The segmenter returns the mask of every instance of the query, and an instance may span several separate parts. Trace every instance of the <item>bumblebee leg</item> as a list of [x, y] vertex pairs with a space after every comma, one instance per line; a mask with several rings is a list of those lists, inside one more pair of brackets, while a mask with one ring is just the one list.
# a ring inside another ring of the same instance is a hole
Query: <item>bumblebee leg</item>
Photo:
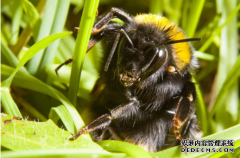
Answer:
[[[180, 133], [180, 127], [182, 127], [186, 121], [189, 121], [189, 114], [191, 103], [193, 100], [192, 94], [188, 94], [190, 95], [187, 97], [180, 96], [182, 97], [180, 97], [176, 108], [175, 113], [173, 117], [173, 128], [176, 139], [180, 141], [184, 138], [183, 137]], [[188, 122], [187, 127], [186, 125], [186, 130], [188, 129], [191, 123], [192, 122]]]
[[92, 122], [90, 123], [82, 129], [81, 130], [77, 132], [77, 134], [73, 136], [73, 138], [74, 140], [78, 138], [81, 135], [85, 133], [93, 131], [99, 129], [104, 128], [110, 124], [112, 119], [110, 115], [109, 114], [105, 114], [101, 116]]
[[198, 125], [198, 121], [197, 120], [196, 115], [192, 115], [191, 119], [188, 120], [190, 121], [188, 121], [182, 134], [184, 138], [188, 133], [189, 140], [190, 139], [197, 139], [201, 138], [203, 134], [201, 130]]
[[192, 122], [192, 119], [188, 121], [186, 126], [182, 134], [182, 137], [185, 137], [187, 134]]
[[109, 13], [108, 13], [94, 25], [94, 26], [91, 33], [93, 34], [97, 34], [103, 30], [109, 23], [113, 18], [113, 17], [117, 17], [118, 18], [126, 23], [130, 23], [132, 21], [132, 17], [128, 15], [128, 14], [121, 10], [117, 8], [115, 8], [113, 7]]
[[83, 134], [89, 132], [100, 129], [103, 129], [107, 127], [111, 124], [112, 120], [113, 120], [119, 117], [122, 113], [126, 113], [127, 112], [129, 107], [133, 106], [133, 104], [137, 102], [133, 101], [130, 101], [130, 102], [121, 105], [117, 107], [110, 111], [110, 114], [105, 114], [99, 117], [95, 120], [90, 123], [80, 130], [78, 131], [76, 135], [73, 135], [73, 139], [75, 140], [76, 139]]
[[[87, 52], [97, 43], [101, 40], [103, 36], [100, 34], [98, 35], [96, 35], [92, 37], [91, 38], [88, 44], [87, 51]], [[61, 67], [70, 63], [73, 61], [73, 57], [72, 57], [68, 59], [63, 63], [61, 64], [56, 68], [55, 67], [55, 72], [58, 76], [58, 71]]]
[[71, 58], [70, 58], [63, 63], [61, 64], [56, 68], [55, 67], [55, 72], [58, 77], [58, 70], [63, 66], [68, 64], [72, 62], [73, 58], [72, 56]]

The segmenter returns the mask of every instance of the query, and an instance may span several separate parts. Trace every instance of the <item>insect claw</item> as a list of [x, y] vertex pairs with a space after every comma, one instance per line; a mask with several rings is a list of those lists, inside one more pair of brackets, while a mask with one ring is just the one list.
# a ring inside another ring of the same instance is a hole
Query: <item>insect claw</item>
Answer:
[[74, 27], [74, 33], [78, 33], [79, 29], [79, 27]]
[[59, 77], [58, 72], [59, 68], [57, 67], [55, 70], [56, 75]]
[[71, 135], [69, 139], [70, 140], [76, 140], [74, 138], [74, 134], [72, 132]]

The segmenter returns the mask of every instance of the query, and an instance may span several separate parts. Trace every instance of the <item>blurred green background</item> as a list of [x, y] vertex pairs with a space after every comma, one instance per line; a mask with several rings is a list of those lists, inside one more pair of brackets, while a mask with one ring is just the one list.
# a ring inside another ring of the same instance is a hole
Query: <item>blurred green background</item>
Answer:
[[[8, 78], [21, 60], [28, 60], [25, 53], [34, 52], [35, 56], [22, 67], [16, 75], [12, 82], [2, 82], [1, 89], [1, 106], [2, 112], [23, 117], [29, 117], [30, 120], [37, 119], [41, 121], [45, 121], [49, 118], [53, 120], [60, 126], [64, 125], [67, 130], [74, 133], [78, 129], [84, 125], [77, 112], [87, 117], [83, 112], [88, 105], [91, 99], [90, 94], [95, 82], [100, 74], [97, 73], [102, 53], [101, 48], [101, 42], [91, 49], [85, 57], [83, 68], [81, 69], [82, 61], [77, 61], [74, 69], [76, 73], [71, 72], [71, 64], [62, 68], [59, 72], [59, 78], [55, 73], [54, 69], [60, 64], [72, 56], [73, 52], [78, 53], [78, 46], [83, 46], [84, 44], [76, 40], [76, 34], [70, 35], [64, 35], [51, 44], [47, 41], [34, 47], [33, 45], [45, 38], [51, 35], [67, 31], [73, 31], [74, 27], [78, 27], [83, 13], [84, 0], [1, 0], [1, 80], [3, 81]], [[205, 136], [215, 133], [236, 125], [240, 122], [240, 110], [239, 106], [240, 102], [239, 88], [240, 62], [239, 54], [240, 50], [240, 15], [239, 11], [240, 7], [240, 0], [197, 0], [131, 0], [100, 0], [97, 7], [98, 1], [89, 1], [89, 5], [85, 5], [85, 10], [91, 10], [95, 13], [93, 3], [98, 9], [98, 17], [100, 17], [109, 11], [113, 7], [121, 8], [130, 14], [134, 16], [140, 13], [151, 13], [163, 15], [175, 23], [184, 30], [188, 37], [201, 37], [202, 41], [192, 43], [196, 51], [195, 53], [199, 60], [200, 66], [193, 79], [196, 84], [198, 95], [198, 100], [196, 104], [196, 111], [200, 126]], [[83, 25], [82, 30], [91, 29]], [[79, 84], [79, 73], [81, 73], [81, 79]], [[65, 117], [64, 113], [72, 117]], [[77, 111], [73, 110], [72, 107], [76, 107]], [[89, 38], [89, 33], [84, 36]], [[92, 14], [93, 18], [97, 14]], [[88, 25], [91, 26], [91, 20]], [[56, 119], [58, 116], [60, 120]]]

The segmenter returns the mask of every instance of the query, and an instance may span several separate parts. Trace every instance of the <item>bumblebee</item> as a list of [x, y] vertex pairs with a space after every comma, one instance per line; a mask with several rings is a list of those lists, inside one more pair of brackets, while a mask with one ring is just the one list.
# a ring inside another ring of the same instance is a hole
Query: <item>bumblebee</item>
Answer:
[[[195, 113], [194, 102], [196, 98], [196, 94], [194, 85], [191, 81], [191, 74], [197, 67], [198, 63], [194, 54], [194, 50], [189, 41], [201, 40], [198, 38], [187, 38], [183, 31], [173, 23], [167, 19], [159, 15], [149, 14], [140, 14], [134, 17], [129, 15], [122, 10], [117, 8], [113, 8], [108, 13], [95, 23], [91, 33], [91, 37], [88, 46], [87, 51], [91, 49], [98, 41], [103, 40], [104, 53], [100, 70], [99, 71], [100, 76], [93, 90], [94, 98], [91, 109], [94, 113], [94, 120], [88, 124], [74, 135], [73, 140], [83, 134], [89, 132], [95, 141], [99, 141], [109, 139], [126, 141], [137, 145], [150, 152], [155, 152], [167, 147], [177, 145], [184, 138], [195, 139], [199, 129]], [[71, 62], [73, 59], [71, 58], [56, 68], [56, 72], [62, 66]], [[115, 17], [123, 21], [123, 24], [110, 21]]]

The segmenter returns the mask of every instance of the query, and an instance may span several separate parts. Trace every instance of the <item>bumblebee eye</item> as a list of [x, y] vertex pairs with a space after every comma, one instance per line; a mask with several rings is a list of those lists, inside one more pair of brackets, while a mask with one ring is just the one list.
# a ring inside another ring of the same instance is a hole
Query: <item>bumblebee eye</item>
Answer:
[[161, 47], [153, 47], [147, 50], [147, 55], [151, 56], [151, 60], [149, 61], [148, 62], [148, 63], [145, 68], [146, 68], [146, 72], [148, 75], [149, 76], [155, 72], [165, 63], [167, 55], [167, 51], [165, 47], [163, 46]]

